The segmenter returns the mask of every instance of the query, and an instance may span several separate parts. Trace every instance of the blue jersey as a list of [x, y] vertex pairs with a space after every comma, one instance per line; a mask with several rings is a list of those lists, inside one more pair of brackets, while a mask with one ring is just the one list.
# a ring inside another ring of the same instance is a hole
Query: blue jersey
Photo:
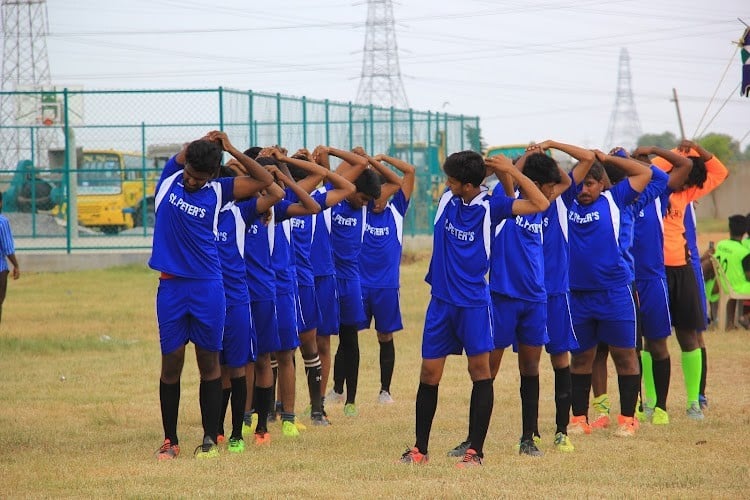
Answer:
[[582, 205], [576, 199], [572, 204], [568, 214], [570, 250], [570, 265], [569, 269], [570, 289], [583, 291], [606, 290], [629, 285], [632, 281], [631, 275], [620, 246], [620, 225], [622, 210], [640, 194], [630, 186], [630, 182], [626, 180], [605, 191], [591, 204]]
[[[660, 170], [652, 167], [653, 175], [649, 186], [653, 186], [653, 192], [661, 187], [661, 192], [653, 199], [649, 201], [650, 193], [646, 196], [641, 195], [634, 204], [637, 211], [633, 245], [632, 251], [635, 259], [635, 279], [642, 280], [661, 278], [666, 278], [664, 264], [664, 227], [663, 218], [666, 213], [669, 200], [669, 193], [667, 189], [668, 175]], [[649, 190], [648, 186], [644, 193]]]
[[[542, 232], [543, 227], [542, 218], [542, 212], [528, 215], [518, 215], [513, 218], [503, 220], [495, 228], [491, 249], [489, 283], [490, 291], [516, 299], [539, 302], [546, 302], [547, 295], [544, 285], [544, 270]], [[499, 189], [492, 197], [500, 195]]]
[[380, 213], [375, 213], [368, 209], [366, 215], [365, 232], [360, 255], [359, 264], [361, 283], [363, 287], [376, 288], [399, 288], [399, 273], [402, 250], [403, 228], [403, 221], [409, 203], [402, 190], [399, 190], [386, 205], [385, 209]]
[[0, 271], [7, 271], [9, 269], [6, 257], [15, 253], [14, 242], [9, 222], [6, 216], [0, 214]]
[[[317, 222], [317, 217], [313, 215], [304, 215], [306, 216], [293, 217], [289, 219], [291, 226], [295, 263], [297, 274], [297, 281], [300, 286], [314, 286], [314, 279], [315, 273], [312, 262], [311, 252], [314, 229]], [[327, 208], [326, 202], [327, 192], [316, 191], [310, 195], [323, 209]]]
[[[316, 214], [312, 230], [313, 232], [310, 255], [315, 277], [324, 276], [335, 275], [335, 269], [332, 250], [331, 235], [332, 224], [331, 220], [332, 208], [327, 208]], [[325, 193], [329, 186], [325, 186], [316, 191]]]
[[[271, 265], [271, 253], [274, 246], [276, 226], [273, 217], [274, 210], [273, 206], [269, 211], [270, 220], [265, 220], [265, 215], [248, 224], [245, 233], [245, 251], [244, 255], [248, 285], [251, 301], [275, 300], [276, 291], [274, 270]], [[241, 210], [249, 210], [249, 200], [237, 203]]]
[[354, 209], [348, 201], [344, 200], [331, 207], [331, 243], [336, 275], [338, 279], [359, 279], [359, 257], [361, 250], [364, 233], [364, 225], [366, 206]]
[[156, 270], [179, 277], [202, 279], [220, 279], [222, 275], [221, 266], [215, 240], [217, 232], [218, 216], [221, 207], [233, 200], [233, 178], [222, 178], [207, 182], [202, 188], [194, 192], [185, 191], [182, 179], [184, 166], [177, 163], [176, 156], [170, 159], [165, 166], [160, 180], [156, 187], [155, 204], [155, 222], [152, 251], [148, 266]]
[[573, 181], [569, 188], [551, 203], [549, 208], [542, 215], [543, 237], [544, 273], [544, 285], [547, 295], [567, 293], [569, 289], [569, 253], [568, 230], [568, 211], [578, 192], [578, 188]]
[[696, 220], [694, 202], [690, 202], [686, 208], [684, 217], [685, 235], [686, 243], [691, 263], [700, 263], [700, 254], [697, 243], [697, 235]]
[[454, 196], [449, 189], [444, 193], [439, 202], [434, 222], [433, 251], [426, 280], [431, 286], [431, 295], [452, 305], [464, 307], [480, 307], [489, 306], [489, 290], [485, 277], [488, 271], [489, 264], [492, 228], [502, 220], [512, 216], [513, 199], [504, 195], [490, 196], [484, 190], [467, 205], [460, 196]]
[[296, 269], [295, 269], [291, 235], [291, 224], [287, 215], [287, 208], [292, 204], [288, 199], [283, 199], [274, 205], [275, 240], [271, 254], [271, 266], [275, 274], [276, 286], [276, 293], [278, 294], [290, 292], [295, 290], [296, 278]]
[[256, 208], [257, 198], [252, 198], [248, 203], [244, 212], [233, 203], [225, 205], [219, 213], [218, 230], [216, 241], [222, 268], [225, 294], [227, 305], [249, 304], [250, 300], [248, 288], [244, 256], [245, 246], [245, 236], [247, 224], [253, 222], [258, 219]]

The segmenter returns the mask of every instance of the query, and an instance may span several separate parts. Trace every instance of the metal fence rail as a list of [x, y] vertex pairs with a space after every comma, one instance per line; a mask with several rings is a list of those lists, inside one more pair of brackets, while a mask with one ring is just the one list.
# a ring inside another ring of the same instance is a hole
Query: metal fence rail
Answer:
[[[362, 145], [370, 154], [385, 153], [405, 160], [417, 166], [417, 183], [405, 224], [405, 235], [431, 234], [435, 203], [444, 183], [440, 164], [449, 152], [468, 149], [480, 151], [478, 117], [356, 105], [348, 103], [228, 89], [121, 90], [89, 91], [65, 88], [18, 92], [0, 92], [3, 122], [0, 126], [0, 189], [4, 194], [4, 207], [20, 249], [37, 250], [150, 249], [152, 219], [148, 197], [153, 196], [153, 178], [158, 175], [165, 160], [185, 142], [201, 137], [210, 129], [224, 130], [238, 148], [279, 144], [292, 151], [324, 144], [346, 149]], [[120, 212], [121, 225], [104, 225], [91, 217]], [[124, 194], [116, 203], [104, 197], [119, 183]], [[87, 173], [96, 164], [97, 175]], [[92, 202], [93, 194], [102, 195]]]

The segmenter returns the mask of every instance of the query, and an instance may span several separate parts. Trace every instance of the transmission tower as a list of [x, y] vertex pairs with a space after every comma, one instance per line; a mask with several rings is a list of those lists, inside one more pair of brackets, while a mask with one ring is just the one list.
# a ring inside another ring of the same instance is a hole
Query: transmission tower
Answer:
[[23, 106], [20, 101], [25, 96], [0, 94], [0, 169], [14, 169], [18, 160], [31, 158], [33, 140], [37, 162], [46, 163], [48, 147], [56, 142], [57, 130], [42, 128], [37, 130], [34, 140], [28, 129], [19, 130], [19, 110], [32, 108], [31, 117], [24, 120], [24, 124], [35, 125], [42, 125], [41, 113], [37, 112], [35, 108], [41, 109], [42, 89], [49, 88], [51, 81], [46, 40], [49, 29], [48, 24], [46, 0], [2, 0], [2, 36], [3, 40], [2, 83], [1, 90], [5, 92], [24, 91], [37, 91], [41, 93], [26, 97]]
[[622, 48], [620, 53], [616, 101], [610, 119], [607, 133], [604, 143], [606, 150], [616, 146], [621, 146], [631, 150], [636, 147], [637, 142], [641, 135], [641, 128], [634, 101], [631, 84], [630, 61], [627, 49]]
[[395, 31], [393, 9], [391, 0], [368, 0], [368, 9], [362, 69], [356, 101], [359, 104], [371, 104], [387, 108], [391, 107], [403, 109], [408, 109], [408, 102], [402, 81], [398, 58], [398, 50]]

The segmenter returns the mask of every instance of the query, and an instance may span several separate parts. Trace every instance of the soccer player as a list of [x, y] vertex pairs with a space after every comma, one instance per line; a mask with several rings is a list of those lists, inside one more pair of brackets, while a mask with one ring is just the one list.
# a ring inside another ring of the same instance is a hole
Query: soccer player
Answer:
[[381, 386], [377, 401], [382, 404], [394, 403], [390, 390], [390, 386], [395, 366], [395, 350], [393, 333], [403, 329], [400, 307], [399, 278], [402, 249], [403, 223], [415, 182], [415, 167], [400, 159], [381, 154], [372, 158], [378, 162], [387, 162], [403, 173], [399, 190], [389, 199], [388, 190], [384, 187], [380, 198], [368, 204], [365, 223], [365, 230], [359, 262], [362, 288], [362, 298], [367, 320], [359, 326], [359, 330], [369, 328], [374, 317], [379, 347], [380, 377]]
[[608, 344], [617, 370], [620, 393], [620, 411], [617, 436], [634, 436], [637, 426], [634, 414], [639, 388], [639, 366], [635, 350], [636, 342], [635, 306], [631, 288], [632, 276], [619, 241], [620, 233], [618, 226], [622, 212], [646, 187], [652, 176], [651, 170], [638, 161], [595, 151], [599, 163], [611, 163], [625, 172], [628, 178], [605, 191], [605, 173], [602, 165], [594, 164], [588, 173], [581, 189], [568, 214], [570, 246], [570, 309], [579, 347], [571, 352], [572, 416], [568, 432], [591, 432], [587, 419], [592, 367], [598, 343], [603, 341]]
[[[20, 268], [17, 260], [15, 254], [14, 242], [13, 237], [8, 219], [4, 215], [0, 215], [0, 320], [2, 315], [2, 308], [7, 292], [7, 279], [10, 272], [6, 261], [10, 261], [13, 267], [12, 276], [14, 280], [20, 278]], [[0, 213], [2, 210], [2, 193], [0, 193]]]
[[[416, 402], [416, 444], [401, 456], [399, 463], [425, 465], [428, 461], [428, 441], [438, 399], [438, 388], [447, 356], [465, 351], [468, 359], [468, 369], [473, 385], [470, 410], [471, 446], [457, 466], [461, 468], [483, 465], [483, 446], [492, 411], [494, 397], [489, 359], [493, 346], [489, 289], [484, 275], [488, 272], [492, 228], [502, 220], [517, 215], [527, 215], [545, 210], [550, 203], [533, 182], [517, 170], [507, 157], [497, 156], [484, 160], [480, 154], [472, 151], [462, 151], [450, 155], [443, 164], [447, 188], [439, 202], [434, 224], [433, 253], [426, 280], [431, 286], [431, 300], [426, 313], [422, 344], [422, 364]], [[502, 195], [489, 197], [481, 185], [488, 168], [496, 174], [508, 174], [529, 199], [515, 199]]]
[[[165, 440], [156, 454], [159, 460], [174, 459], [179, 453], [177, 428], [180, 394], [180, 378], [184, 364], [185, 346], [190, 340], [194, 343], [201, 382], [199, 395], [204, 435], [202, 444], [195, 451], [196, 458], [210, 458], [218, 456], [216, 441], [222, 396], [219, 354], [221, 350], [225, 311], [225, 302], [221, 267], [215, 240], [218, 210], [232, 199], [250, 197], [273, 182], [273, 177], [255, 162], [235, 148], [224, 133], [212, 130], [204, 139], [194, 141], [166, 163], [156, 188], [153, 247], [149, 267], [161, 272], [156, 302], [162, 357], [160, 384], [160, 401]], [[246, 167], [251, 176], [215, 179], [224, 150]]]
[[[676, 150], [693, 161], [693, 166], [686, 182], [681, 186], [676, 187], [669, 197], [669, 207], [664, 220], [664, 250], [671, 319], [682, 354], [682, 366], [687, 396], [687, 416], [694, 420], [701, 420], [705, 417], [699, 403], [700, 385], [702, 370], [702, 359], [698, 331], [705, 328], [705, 319], [700, 303], [700, 295], [697, 282], [692, 266], [688, 263], [684, 221], [688, 204], [711, 192], [725, 180], [728, 174], [726, 167], [712, 154], [693, 141], [683, 140]], [[671, 164], [656, 157], [653, 163], [667, 171], [671, 169]]]

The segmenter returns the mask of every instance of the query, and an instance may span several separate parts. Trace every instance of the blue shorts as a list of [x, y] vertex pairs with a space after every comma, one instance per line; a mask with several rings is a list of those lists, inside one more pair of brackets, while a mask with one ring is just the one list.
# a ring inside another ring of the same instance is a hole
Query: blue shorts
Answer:
[[491, 295], [494, 338], [494, 348], [499, 349], [504, 349], [512, 345], [521, 344], [531, 346], [541, 346], [547, 344], [549, 340], [546, 330], [546, 320], [547, 310], [545, 302], [537, 302], [511, 298], [507, 296], [492, 292]]
[[300, 345], [298, 327], [298, 313], [299, 309], [296, 296], [293, 291], [281, 292], [277, 291], [276, 298], [276, 312], [280, 345], [280, 350], [286, 351], [294, 349]]
[[565, 293], [547, 295], [547, 333], [549, 337], [549, 341], [546, 346], [546, 351], [552, 355], [560, 354], [574, 350], [579, 347], [575, 332], [573, 328], [568, 299], [568, 295]]
[[375, 321], [375, 328], [378, 333], [390, 333], [404, 329], [403, 328], [400, 306], [400, 293], [398, 288], [378, 288], [362, 287], [362, 301], [366, 320], [359, 325], [359, 329], [361, 330], [370, 328], [373, 317]]
[[191, 279], [174, 277], [167, 279], [160, 279], [156, 299], [156, 309], [162, 355], [170, 354], [190, 342], [207, 351], [218, 352], [222, 350], [222, 339], [226, 310], [226, 305], [222, 279]]
[[640, 280], [636, 280], [636, 288], [638, 292], [640, 315], [640, 325], [643, 336], [647, 339], [658, 339], [665, 338], [671, 335], [671, 319], [669, 309], [669, 300], [666, 279], [658, 279]]
[[261, 355], [279, 351], [281, 347], [279, 336], [278, 327], [275, 304], [274, 300], [266, 300], [262, 301], [251, 301], [251, 314], [257, 337], [257, 354]]
[[337, 285], [335, 275], [315, 276], [315, 287], [319, 309], [318, 324], [317, 336], [324, 336], [337, 335], [339, 330], [339, 307]]
[[706, 330], [710, 320], [707, 309], [707, 299], [705, 287], [705, 281], [701, 264], [699, 259], [696, 261], [691, 259], [691, 264], [693, 268], [698, 286], [698, 290], [700, 298], [701, 309], [704, 317], [704, 323], [703, 327], [696, 330], [700, 333]]
[[573, 325], [580, 347], [572, 352], [581, 353], [594, 347], [600, 342], [616, 347], [625, 348], [636, 348], [636, 308], [630, 286], [622, 286], [614, 289], [590, 291], [570, 291], [570, 306]]
[[306, 332], [317, 328], [319, 323], [319, 307], [314, 286], [309, 286], [299, 285], [298, 295], [299, 303], [299, 321], [298, 328], [300, 332]]
[[365, 311], [363, 306], [361, 285], [359, 279], [347, 279], [337, 278], [337, 283], [339, 306], [339, 322], [343, 325], [359, 325], [366, 321]]
[[422, 341], [422, 358], [427, 359], [436, 359], [445, 357], [451, 354], [461, 354], [463, 348], [468, 356], [473, 356], [494, 350], [494, 346], [490, 306], [476, 307], [462, 307], [447, 303], [433, 296], [427, 308]]
[[221, 365], [233, 368], [239, 368], [245, 366], [254, 355], [251, 337], [252, 324], [251, 323], [250, 304], [235, 304], [226, 306], [226, 317], [223, 336], [223, 349], [220, 357]]

